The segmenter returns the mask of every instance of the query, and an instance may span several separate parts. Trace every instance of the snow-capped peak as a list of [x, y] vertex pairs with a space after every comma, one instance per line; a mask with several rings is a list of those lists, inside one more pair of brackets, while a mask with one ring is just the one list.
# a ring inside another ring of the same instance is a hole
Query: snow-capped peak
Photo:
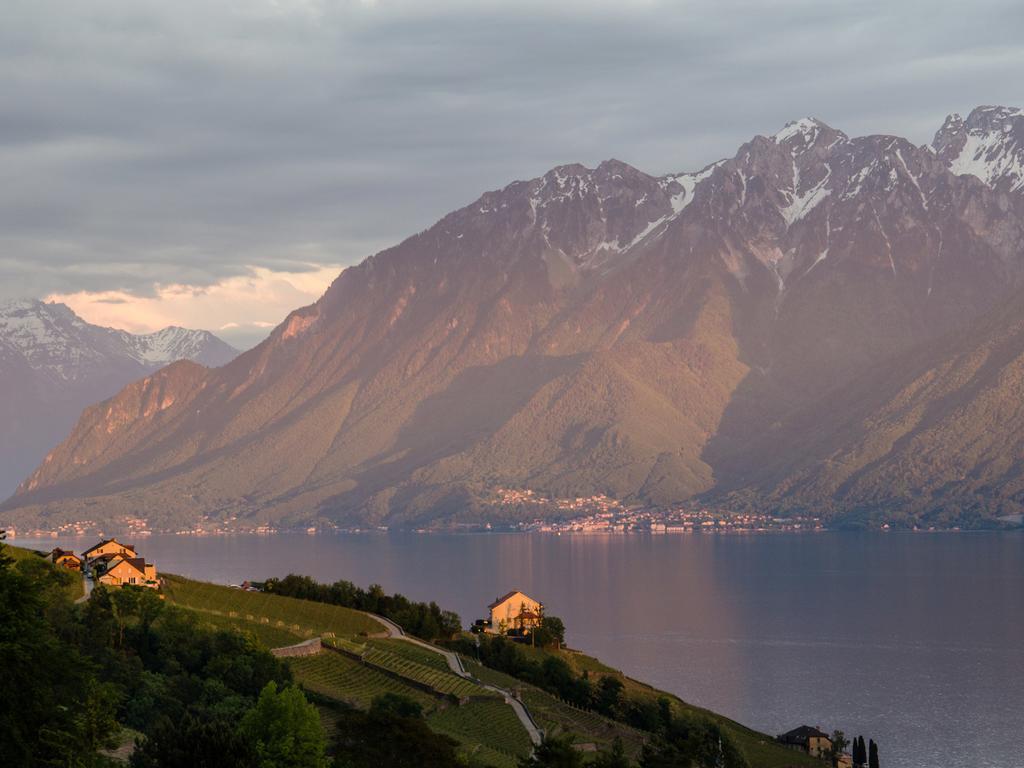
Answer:
[[189, 359], [209, 365], [221, 365], [234, 357], [237, 351], [207, 331], [171, 327], [149, 334], [136, 335], [120, 330], [93, 325], [86, 322], [65, 305], [34, 300], [14, 300], [0, 304], [0, 346], [20, 356], [33, 369], [64, 381], [72, 381], [103, 374], [105, 368], [122, 363], [141, 365], [140, 373], [183, 359]]
[[1020, 108], [996, 106], [982, 106], [972, 111], [965, 122], [957, 113], [950, 115], [936, 134], [931, 146], [938, 156], [943, 159], [953, 174], [976, 176], [990, 187], [1014, 192], [1024, 190], [1024, 112]]
[[795, 137], [801, 137], [805, 143], [813, 143], [821, 129], [822, 124], [816, 119], [809, 117], [804, 117], [786, 124], [784, 128], [772, 136], [773, 140], [778, 144], [784, 143]]

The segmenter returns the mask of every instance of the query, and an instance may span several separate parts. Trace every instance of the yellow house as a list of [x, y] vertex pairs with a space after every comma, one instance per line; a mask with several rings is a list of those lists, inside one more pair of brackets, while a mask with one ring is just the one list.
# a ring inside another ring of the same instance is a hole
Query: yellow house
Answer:
[[56, 565], [73, 570], [80, 570], [82, 563], [80, 558], [71, 551], [55, 548], [50, 554], [51, 561]]
[[514, 630], [528, 630], [540, 625], [543, 617], [543, 604], [531, 598], [521, 591], [512, 591], [503, 596], [498, 598], [488, 606], [490, 617], [490, 632], [505, 634]]
[[824, 732], [818, 728], [805, 725], [778, 736], [777, 741], [782, 744], [796, 750], [802, 751], [813, 757], [819, 758], [824, 757], [831, 752], [832, 746], [831, 738]]
[[118, 556], [110, 560], [106, 568], [98, 578], [98, 583], [107, 586], [119, 586], [132, 585], [156, 588], [158, 585], [155, 565], [148, 563], [142, 558], [133, 558]]
[[89, 562], [105, 555], [119, 555], [132, 558], [137, 557], [137, 551], [133, 546], [119, 543], [115, 538], [105, 540], [83, 552], [82, 559]]

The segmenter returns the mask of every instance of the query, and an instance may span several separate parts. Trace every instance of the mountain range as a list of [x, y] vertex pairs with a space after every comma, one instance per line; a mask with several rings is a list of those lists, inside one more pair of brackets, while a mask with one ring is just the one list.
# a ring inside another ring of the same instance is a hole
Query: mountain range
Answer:
[[885, 134], [852, 138], [816, 119], [800, 119], [771, 136], [755, 136], [732, 156], [694, 172], [652, 176], [615, 159], [596, 166], [566, 165], [485, 195], [401, 243], [345, 270], [316, 304], [294, 311], [262, 344], [215, 370], [184, 361], [161, 369], [84, 412], [70, 436], [30, 475], [1, 510], [6, 520], [47, 525], [74, 519], [147, 515], [154, 527], [175, 527], [202, 519], [300, 524], [322, 521], [400, 526], [507, 520], [512, 513], [491, 501], [494, 488], [522, 486], [560, 497], [604, 493], [628, 502], [664, 506], [685, 503], [821, 513], [838, 522], [984, 526], [1020, 513], [1024, 493], [1021, 398], [1024, 375], [1024, 111], [980, 106], [965, 119], [952, 114], [925, 147]]
[[213, 366], [225, 364], [238, 352], [209, 332], [172, 327], [149, 334], [136, 334], [86, 323], [66, 305], [27, 300], [0, 303], [0, 414], [0, 493], [6, 496], [42, 461], [48, 451], [66, 437], [85, 407], [114, 394], [126, 384], [177, 360], [186, 359]]

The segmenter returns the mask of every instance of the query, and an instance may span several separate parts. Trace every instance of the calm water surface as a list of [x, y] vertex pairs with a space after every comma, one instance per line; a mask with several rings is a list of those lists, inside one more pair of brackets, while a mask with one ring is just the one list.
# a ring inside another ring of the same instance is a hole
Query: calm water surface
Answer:
[[[141, 552], [161, 569], [223, 584], [296, 572], [328, 581], [344, 578], [364, 585], [372, 583], [458, 611], [466, 624], [484, 615], [486, 603], [512, 588], [525, 590], [566, 621], [569, 642], [635, 677], [771, 734], [805, 723], [872, 737], [881, 743], [882, 764], [891, 768], [946, 766], [1014, 768], [1024, 765], [1024, 534], [933, 535], [829, 533], [816, 535], [713, 536], [707, 535], [290, 535], [201, 538], [156, 535], [139, 542]], [[81, 551], [94, 540], [15, 541], [48, 548], [59, 544]]]

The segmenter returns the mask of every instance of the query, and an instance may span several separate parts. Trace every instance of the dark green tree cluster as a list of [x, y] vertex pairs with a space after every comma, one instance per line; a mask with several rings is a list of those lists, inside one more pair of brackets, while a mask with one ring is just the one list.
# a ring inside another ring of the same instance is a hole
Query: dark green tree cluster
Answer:
[[373, 701], [368, 712], [343, 707], [335, 702], [324, 702], [324, 706], [335, 708], [338, 717], [333, 768], [450, 768], [462, 764], [457, 753], [458, 742], [431, 730], [423, 717], [420, 705], [414, 701], [398, 694], [384, 694]]
[[15, 565], [0, 543], [0, 755], [5, 766], [69, 766], [89, 768], [108, 764], [98, 751], [112, 746], [118, 729], [115, 718], [122, 692], [98, 679], [89, 660], [80, 653], [74, 642], [72, 607], [66, 589], [74, 575], [51, 568], [43, 559], [24, 560]]
[[545, 614], [541, 620], [541, 624], [530, 633], [530, 640], [533, 645], [544, 648], [561, 648], [565, 642], [565, 629], [564, 622], [557, 616]]
[[155, 591], [143, 588], [95, 589], [88, 603], [74, 606], [69, 596], [67, 579], [80, 578], [51, 566], [41, 558], [22, 559], [16, 566], [0, 547], [0, 753], [4, 767], [53, 766], [80, 768], [109, 765], [102, 752], [116, 745], [124, 725], [141, 733], [131, 760], [133, 768], [317, 768], [325, 766], [323, 733], [317, 712], [291, 683], [289, 669], [245, 634], [208, 629], [194, 613], [166, 604]]
[[879, 768], [879, 758], [877, 745], [871, 738], [866, 746], [865, 741], [863, 736], [857, 736], [852, 743], [852, 760], [855, 768]]
[[321, 584], [310, 577], [291, 574], [281, 579], [273, 578], [266, 581], [264, 585], [265, 591], [291, 597], [336, 605], [377, 614], [396, 622], [408, 633], [425, 640], [449, 639], [462, 631], [461, 618], [454, 612], [442, 610], [436, 603], [413, 602], [401, 594], [386, 594], [380, 585], [372, 585], [365, 590], [350, 582], [342, 580], [329, 584]]

